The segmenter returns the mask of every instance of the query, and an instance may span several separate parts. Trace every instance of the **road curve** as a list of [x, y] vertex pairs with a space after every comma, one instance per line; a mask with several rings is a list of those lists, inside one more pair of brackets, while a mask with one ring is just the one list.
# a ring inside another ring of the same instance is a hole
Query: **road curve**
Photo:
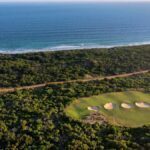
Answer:
[[128, 77], [134, 75], [142, 74], [144, 73], [148, 73], [150, 70], [143, 70], [141, 71], [135, 72], [123, 74], [116, 75], [103, 77], [95, 77], [88, 79], [79, 79], [75, 80], [63, 81], [53, 82], [49, 82], [41, 84], [32, 85], [28, 86], [17, 87], [11, 88], [0, 88], [0, 93], [6, 93], [13, 92], [19, 90], [28, 90], [33, 89], [40, 88], [44, 87], [48, 85], [54, 85], [61, 84], [70, 83], [81, 82], [85, 82], [99, 80], [109, 79], [118, 78]]

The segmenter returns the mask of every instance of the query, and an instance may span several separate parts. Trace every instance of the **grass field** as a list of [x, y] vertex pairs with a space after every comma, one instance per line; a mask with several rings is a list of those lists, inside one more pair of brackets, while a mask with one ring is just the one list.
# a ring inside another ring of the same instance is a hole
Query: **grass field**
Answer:
[[[150, 124], [150, 108], [139, 108], [134, 105], [135, 103], [135, 102], [139, 102], [141, 101], [150, 103], [150, 94], [142, 92], [134, 91], [128, 91], [124, 92], [118, 92], [112, 93], [102, 94], [98, 96], [94, 96], [87, 98], [83, 98], [76, 100], [69, 106], [65, 109], [66, 114], [74, 118], [75, 119], [83, 120], [86, 116], [90, 115], [91, 111], [88, 110], [87, 107], [92, 106], [101, 106], [100, 110], [99, 110], [101, 114], [103, 114], [109, 122], [109, 123], [117, 125], [133, 127], [141, 126], [146, 124]], [[103, 106], [106, 102], [107, 103], [110, 102], [117, 104], [116, 108], [112, 110], [105, 110]], [[122, 108], [120, 105], [124, 102], [125, 102], [133, 105], [133, 108], [129, 109]]]

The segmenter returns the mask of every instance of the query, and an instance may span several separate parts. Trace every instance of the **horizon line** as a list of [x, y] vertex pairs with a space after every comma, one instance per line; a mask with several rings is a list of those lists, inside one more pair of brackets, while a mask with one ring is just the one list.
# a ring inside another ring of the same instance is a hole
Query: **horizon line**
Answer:
[[131, 1], [133, 0], [127, 1], [119, 1], [113, 0], [115, 1], [111, 0], [113, 1], [98, 1], [94, 0], [96, 1], [22, 1], [24, 2], [18, 1], [0, 1], [0, 3], [150, 3], [150, 1], [144, 0], [146, 1]]

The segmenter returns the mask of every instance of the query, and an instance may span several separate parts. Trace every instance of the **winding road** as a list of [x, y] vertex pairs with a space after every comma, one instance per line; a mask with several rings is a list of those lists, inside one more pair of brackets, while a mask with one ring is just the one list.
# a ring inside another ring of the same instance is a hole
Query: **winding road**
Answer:
[[103, 77], [95, 77], [87, 79], [79, 79], [75, 80], [63, 81], [53, 82], [49, 82], [41, 84], [32, 85], [28, 86], [17, 87], [11, 88], [0, 88], [0, 93], [6, 93], [13, 92], [19, 90], [26, 90], [40, 88], [44, 87], [48, 85], [55, 85], [69, 83], [81, 82], [85, 82], [99, 80], [109, 79], [118, 78], [128, 77], [134, 75], [142, 74], [144, 73], [148, 73], [150, 70], [143, 70], [141, 71], [135, 72], [123, 74], [109, 76]]

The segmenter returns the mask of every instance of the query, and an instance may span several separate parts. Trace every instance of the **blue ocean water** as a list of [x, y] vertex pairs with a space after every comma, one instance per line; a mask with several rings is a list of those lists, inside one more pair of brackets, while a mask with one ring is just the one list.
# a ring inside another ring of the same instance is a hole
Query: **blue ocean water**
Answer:
[[123, 45], [127, 45], [150, 44], [150, 3], [75, 3], [38, 3], [34, 4], [30, 3], [26, 4], [20, 3], [0, 3], [0, 52], [11, 53], [19, 52], [51, 50], [58, 50], [75, 49], [82, 48], [103, 47], [107, 47]]

